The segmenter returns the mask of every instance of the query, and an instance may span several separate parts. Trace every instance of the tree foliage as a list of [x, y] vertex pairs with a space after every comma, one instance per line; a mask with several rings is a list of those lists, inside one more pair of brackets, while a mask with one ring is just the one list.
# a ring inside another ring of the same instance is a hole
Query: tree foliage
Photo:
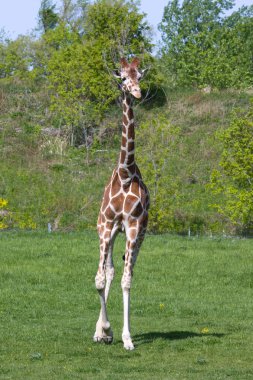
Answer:
[[160, 27], [162, 34], [163, 46], [161, 52], [163, 63], [169, 79], [168, 84], [172, 86], [210, 86], [221, 88], [248, 86], [253, 84], [252, 46], [253, 34], [253, 6], [242, 8], [230, 16], [224, 16], [224, 12], [232, 8], [234, 1], [226, 0], [184, 0], [181, 6], [178, 0], [173, 0], [165, 7], [163, 17]]
[[55, 10], [56, 6], [54, 3], [53, 5], [51, 0], [41, 0], [41, 5], [39, 11], [39, 24], [44, 33], [48, 31], [50, 29], [54, 29], [56, 26], [58, 22], [58, 16]]
[[137, 4], [133, 1], [129, 2], [122, 0], [100, 0], [81, 8], [86, 11], [83, 23], [84, 32], [80, 32], [80, 29], [76, 28], [80, 16], [78, 12], [75, 24], [73, 20], [75, 13], [71, 13], [72, 17], [67, 17], [65, 10], [63, 19], [54, 30], [50, 30], [42, 37], [48, 48], [47, 71], [47, 77], [52, 93], [52, 107], [73, 130], [83, 130], [85, 134], [90, 129], [100, 123], [104, 114], [119, 95], [117, 85], [112, 79], [112, 72], [117, 66], [121, 56], [137, 55], [147, 61], [151, 59], [150, 54], [151, 48], [150, 37], [146, 34], [150, 29], [144, 21], [144, 15], [138, 12]]
[[223, 145], [223, 150], [218, 170], [213, 171], [211, 179], [211, 187], [215, 193], [221, 193], [225, 198], [225, 202], [216, 206], [219, 211], [224, 215], [229, 217], [239, 230], [248, 233], [253, 231], [253, 120], [253, 101], [250, 108], [245, 115], [239, 110], [235, 114], [231, 123], [230, 127], [220, 134], [220, 138]]
[[0, 41], [0, 78], [14, 77], [12, 76], [23, 78], [28, 76], [29, 70], [32, 60], [31, 61], [30, 47], [31, 39], [27, 36], [20, 36], [15, 40], [11, 40], [7, 38]]

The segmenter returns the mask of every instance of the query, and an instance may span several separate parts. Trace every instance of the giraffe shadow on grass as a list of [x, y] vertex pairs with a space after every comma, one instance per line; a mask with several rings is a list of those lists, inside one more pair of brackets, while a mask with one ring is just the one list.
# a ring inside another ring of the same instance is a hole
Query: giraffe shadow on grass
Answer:
[[148, 343], [151, 343], [155, 341], [160, 339], [161, 340], [169, 341], [182, 340], [190, 338], [195, 338], [210, 337], [221, 338], [226, 334], [218, 333], [197, 333], [189, 331], [171, 331], [169, 332], [151, 332], [135, 335], [133, 338], [136, 343], [137, 346]]

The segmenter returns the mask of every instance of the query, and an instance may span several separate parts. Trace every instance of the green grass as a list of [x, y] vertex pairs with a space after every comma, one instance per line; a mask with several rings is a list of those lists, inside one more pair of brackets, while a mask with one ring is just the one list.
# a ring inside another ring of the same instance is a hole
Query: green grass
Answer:
[[82, 233], [60, 234], [28, 233], [0, 233], [0, 282], [1, 286], [0, 301], [0, 379], [26, 380], [47, 379], [187, 379], [229, 379], [240, 380], [253, 378], [252, 356], [253, 348], [253, 260], [252, 241], [235, 239], [192, 239], [168, 236], [147, 236], [136, 265], [132, 289], [131, 308], [132, 334], [136, 349], [133, 353], [125, 351], [120, 340], [122, 325], [122, 308], [120, 283], [123, 263], [121, 258], [124, 248], [123, 238], [116, 240], [115, 255], [116, 276], [112, 289], [109, 302], [109, 318], [114, 331], [115, 341], [111, 346], [93, 343], [92, 339], [99, 310], [99, 301], [94, 282], [98, 259], [98, 240], [95, 232], [86, 231]]

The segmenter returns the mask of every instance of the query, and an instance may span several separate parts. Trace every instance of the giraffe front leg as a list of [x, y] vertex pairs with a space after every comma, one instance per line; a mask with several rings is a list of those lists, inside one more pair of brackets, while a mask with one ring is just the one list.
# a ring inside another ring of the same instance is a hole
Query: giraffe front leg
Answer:
[[136, 244], [129, 241], [127, 241], [127, 247], [125, 257], [125, 263], [123, 275], [121, 283], [123, 295], [123, 305], [124, 315], [123, 313], [124, 320], [122, 336], [122, 340], [124, 344], [124, 348], [128, 350], [133, 350], [134, 348], [130, 332], [130, 292], [133, 270], [133, 266], [136, 259], [138, 252], [138, 248], [137, 250]]
[[130, 289], [124, 288], [122, 284], [123, 293], [123, 297], [124, 317], [124, 323], [122, 335], [122, 339], [124, 346], [125, 349], [128, 350], [133, 350], [134, 348], [130, 332]]
[[138, 229], [135, 224], [131, 229], [131, 227], [126, 231], [127, 237], [126, 247], [125, 262], [124, 270], [121, 284], [123, 293], [124, 320], [122, 339], [124, 344], [124, 348], [128, 350], [133, 350], [134, 346], [131, 338], [130, 329], [130, 291], [134, 265], [135, 265], [140, 247], [143, 241], [145, 234], [146, 228]]

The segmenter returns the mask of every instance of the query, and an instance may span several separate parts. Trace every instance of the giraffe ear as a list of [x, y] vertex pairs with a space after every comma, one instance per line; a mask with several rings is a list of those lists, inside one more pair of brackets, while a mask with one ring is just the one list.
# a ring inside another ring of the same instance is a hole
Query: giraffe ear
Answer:
[[128, 67], [129, 65], [126, 59], [124, 57], [120, 59], [121, 66], [124, 68]]
[[131, 66], [137, 68], [139, 66], [140, 62], [139, 58], [137, 57], [136, 57], [132, 60], [131, 65]]

